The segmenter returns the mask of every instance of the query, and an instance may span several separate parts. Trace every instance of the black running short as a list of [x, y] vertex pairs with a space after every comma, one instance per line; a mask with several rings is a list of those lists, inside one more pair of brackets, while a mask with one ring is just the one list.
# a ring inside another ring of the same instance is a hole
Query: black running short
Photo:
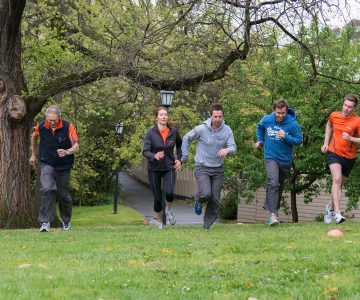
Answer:
[[334, 164], [336, 163], [341, 165], [342, 169], [342, 175], [346, 177], [348, 177], [356, 161], [356, 158], [352, 159], [348, 159], [344, 157], [342, 157], [332, 152], [328, 152], [327, 155], [327, 164], [329, 165]]

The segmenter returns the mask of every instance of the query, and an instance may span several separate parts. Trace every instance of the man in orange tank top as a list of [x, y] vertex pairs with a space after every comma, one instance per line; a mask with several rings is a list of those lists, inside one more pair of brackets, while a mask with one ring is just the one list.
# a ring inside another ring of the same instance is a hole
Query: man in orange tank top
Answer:
[[324, 222], [329, 225], [332, 221], [333, 217], [335, 217], [336, 223], [339, 224], [345, 221], [345, 217], [341, 214], [340, 207], [340, 200], [342, 191], [342, 187], [346, 179], [349, 175], [355, 163], [357, 150], [360, 143], [360, 119], [355, 113], [358, 101], [358, 98], [354, 95], [345, 95], [343, 106], [341, 112], [335, 112], [331, 113], [326, 126], [324, 143], [320, 150], [324, 153], [327, 153], [327, 161], [332, 177], [332, 202], [326, 205], [326, 213], [324, 218]]

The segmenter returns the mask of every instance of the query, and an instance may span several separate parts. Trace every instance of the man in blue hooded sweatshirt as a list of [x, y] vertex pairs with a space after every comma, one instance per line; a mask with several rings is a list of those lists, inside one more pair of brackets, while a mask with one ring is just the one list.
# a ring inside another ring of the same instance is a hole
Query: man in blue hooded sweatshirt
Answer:
[[280, 204], [284, 182], [291, 168], [292, 160], [293, 146], [302, 144], [302, 131], [296, 119], [296, 114], [294, 110], [288, 108], [287, 100], [283, 99], [279, 99], [274, 104], [272, 113], [263, 117], [257, 125], [257, 141], [254, 148], [256, 149], [264, 145], [264, 150], [265, 166], [267, 173], [266, 197], [264, 205], [264, 209], [270, 213], [268, 224], [272, 226], [279, 224], [278, 211]]

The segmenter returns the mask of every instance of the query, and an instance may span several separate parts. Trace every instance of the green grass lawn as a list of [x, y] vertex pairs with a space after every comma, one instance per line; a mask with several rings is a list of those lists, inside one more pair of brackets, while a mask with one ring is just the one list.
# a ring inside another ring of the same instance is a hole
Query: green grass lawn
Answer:
[[[261, 299], [360, 299], [360, 242], [359, 223], [348, 221], [338, 227], [344, 231], [344, 238], [331, 238], [326, 236], [327, 231], [337, 225], [327, 226], [321, 223], [285, 224], [273, 228], [266, 225], [248, 225], [224, 224], [214, 225], [210, 231], [205, 231], [199, 226], [168, 226], [162, 231], [152, 226], [143, 226], [141, 217], [135, 214], [136, 225], [119, 225], [127, 216], [121, 217], [121, 211], [126, 214], [135, 212], [120, 206], [120, 215], [96, 215], [97, 207], [74, 212], [73, 229], [69, 233], [55, 228], [49, 233], [39, 233], [38, 229], [24, 230], [0, 230], [1, 247], [0, 278], [0, 299], [170, 299], [246, 299], [250, 296]], [[120, 217], [107, 223], [107, 219]]]
[[73, 226], [89, 226], [112, 225], [129, 225], [144, 224], [144, 217], [135, 211], [127, 207], [120, 205], [118, 207], [118, 213], [113, 215], [113, 205], [104, 205], [102, 206], [96, 206], [88, 207], [84, 206], [80, 207], [73, 207], [73, 218], [71, 222]]

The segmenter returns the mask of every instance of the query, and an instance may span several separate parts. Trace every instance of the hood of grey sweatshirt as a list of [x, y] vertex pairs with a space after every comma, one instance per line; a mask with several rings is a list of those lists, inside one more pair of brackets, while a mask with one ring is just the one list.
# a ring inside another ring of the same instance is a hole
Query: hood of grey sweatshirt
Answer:
[[186, 134], [183, 138], [182, 148], [183, 160], [184, 161], [188, 160], [190, 143], [197, 140], [195, 159], [195, 164], [199, 166], [214, 167], [218, 167], [222, 166], [224, 162], [224, 158], [219, 156], [218, 153], [221, 149], [228, 149], [228, 155], [234, 154], [236, 151], [236, 146], [231, 128], [223, 122], [219, 128], [215, 129], [211, 128], [211, 118], [209, 118], [202, 124], [197, 126]]

